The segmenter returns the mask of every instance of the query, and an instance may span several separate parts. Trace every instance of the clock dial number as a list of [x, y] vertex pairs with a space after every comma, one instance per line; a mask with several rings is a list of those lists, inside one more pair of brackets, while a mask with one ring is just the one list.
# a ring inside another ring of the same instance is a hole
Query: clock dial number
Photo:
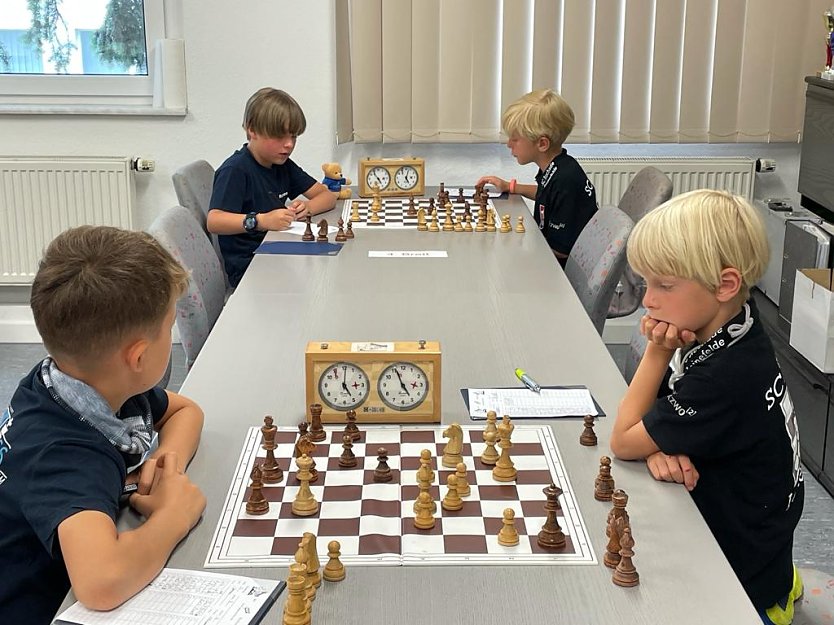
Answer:
[[399, 168], [395, 174], [395, 183], [397, 187], [403, 190], [408, 190], [412, 189], [417, 185], [419, 178], [417, 170], [412, 166], [406, 165]]
[[355, 364], [346, 362], [338, 362], [328, 366], [321, 374], [319, 380], [319, 394], [323, 402], [335, 410], [348, 410], [357, 408], [367, 399], [370, 389], [367, 374]]
[[427, 375], [419, 366], [408, 362], [397, 362], [386, 367], [381, 373], [378, 380], [378, 393], [381, 400], [389, 407], [395, 410], [404, 411], [413, 409], [421, 404], [428, 395], [429, 387]]
[[379, 166], [369, 169], [366, 176], [366, 182], [369, 188], [375, 187], [380, 191], [385, 189], [389, 186], [391, 179], [389, 171], [385, 167]]

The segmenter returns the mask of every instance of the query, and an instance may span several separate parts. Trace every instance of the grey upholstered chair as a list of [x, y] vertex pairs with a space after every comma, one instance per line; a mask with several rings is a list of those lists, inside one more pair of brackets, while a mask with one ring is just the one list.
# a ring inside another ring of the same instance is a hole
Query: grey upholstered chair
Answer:
[[633, 226], [632, 220], [617, 207], [603, 207], [597, 211], [582, 231], [574, 246], [566, 263], [565, 272], [567, 276], [598, 332], [601, 336], [613, 293], [621, 275], [626, 262], [625, 253], [628, 236]]
[[640, 331], [639, 321], [632, 331], [627, 353], [625, 359], [623, 370], [623, 375], [627, 383], [630, 384], [645, 351], [647, 343], [647, 339]]
[[[635, 224], [647, 213], [671, 198], [673, 190], [673, 183], [664, 173], [654, 167], [648, 166], [639, 171], [629, 185], [619, 203], [619, 208], [630, 217]], [[607, 314], [608, 318], [620, 317], [630, 315], [640, 307], [645, 290], [644, 280], [635, 273], [627, 263], [616, 288]]]
[[193, 364], [223, 308], [225, 293], [224, 273], [207, 237], [188, 209], [176, 206], [165, 211], [155, 219], [148, 231], [191, 274], [187, 290], [176, 303], [176, 322], [189, 367]]

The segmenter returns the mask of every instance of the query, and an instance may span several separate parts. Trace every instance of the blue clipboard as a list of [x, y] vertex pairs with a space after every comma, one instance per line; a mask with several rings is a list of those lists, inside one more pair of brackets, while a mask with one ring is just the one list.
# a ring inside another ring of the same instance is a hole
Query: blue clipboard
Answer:
[[289, 241], [270, 241], [262, 243], [255, 251], [255, 254], [300, 255], [335, 256], [340, 252], [343, 246], [340, 244], [325, 242]]
[[[582, 418], [586, 415], [562, 415], [560, 416], [514, 416], [512, 420], [521, 419], [545, 419]], [[568, 385], [564, 386], [552, 385], [541, 386], [542, 389], [583, 389], [587, 390], [587, 387], [583, 385]], [[468, 414], [470, 409], [469, 392], [470, 388], [461, 388], [460, 390]], [[591, 393], [591, 398], [598, 414], [594, 417], [602, 417], [607, 416]], [[482, 421], [486, 420], [486, 416], [470, 416], [470, 420], [475, 421]], [[488, 387], [500, 390], [504, 389], [527, 388], [522, 386], [520, 387]]]

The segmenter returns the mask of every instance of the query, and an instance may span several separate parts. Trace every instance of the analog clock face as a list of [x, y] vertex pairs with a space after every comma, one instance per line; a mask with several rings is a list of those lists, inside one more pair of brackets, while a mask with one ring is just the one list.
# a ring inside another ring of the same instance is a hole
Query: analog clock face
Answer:
[[389, 407], [395, 410], [402, 411], [410, 410], [418, 406], [427, 397], [429, 389], [428, 379], [424, 371], [415, 364], [407, 362], [397, 362], [386, 367], [381, 373], [378, 380], [378, 393], [382, 401]]
[[348, 410], [357, 408], [367, 399], [370, 389], [367, 375], [361, 368], [354, 364], [346, 362], [338, 362], [328, 366], [322, 373], [319, 379], [319, 394], [323, 402], [335, 410]]
[[366, 178], [367, 187], [371, 188], [376, 187], [379, 191], [386, 189], [390, 183], [390, 172], [384, 167], [380, 166], [376, 166], [367, 171]]
[[418, 171], [412, 166], [406, 165], [399, 168], [395, 174], [395, 182], [398, 187], [403, 190], [409, 190], [415, 187], [418, 182]]

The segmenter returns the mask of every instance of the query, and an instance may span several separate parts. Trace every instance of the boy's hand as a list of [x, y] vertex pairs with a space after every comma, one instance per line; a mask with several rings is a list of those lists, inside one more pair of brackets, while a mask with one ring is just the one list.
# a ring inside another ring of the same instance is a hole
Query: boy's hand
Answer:
[[482, 176], [478, 181], [475, 186], [489, 184], [493, 186], [502, 193], [509, 191], [509, 182], [503, 179], [496, 176], [486, 175], [488, 176]]
[[191, 482], [187, 476], [178, 470], [176, 452], [169, 452], [158, 458], [151, 468], [148, 463], [144, 466], [140, 480], [140, 490], [144, 479], [146, 487], [145, 473], [152, 474], [149, 494], [136, 493], [130, 499], [130, 506], [147, 518], [158, 512], [166, 510], [177, 514], [186, 524], [185, 531], [189, 531], [199, 520], [206, 505], [206, 498], [197, 486]]
[[259, 214], [258, 218], [261, 228], [272, 231], [277, 231], [289, 229], [296, 217], [295, 211], [290, 208], [278, 208], [268, 212]]
[[300, 199], [296, 199], [291, 202], [287, 208], [295, 212], [295, 220], [300, 221], [304, 220], [309, 213], [309, 209], [306, 202]]
[[699, 474], [688, 456], [682, 454], [676, 455], [668, 455], [659, 451], [646, 458], [647, 467], [652, 475], [656, 480], [663, 481], [680, 483], [684, 484], [688, 491], [692, 491], [697, 484], [699, 478]]
[[688, 330], [683, 330], [674, 325], [664, 321], [654, 319], [648, 315], [644, 315], [641, 320], [641, 333], [647, 338], [649, 342], [670, 351], [674, 351], [695, 341], [696, 337], [692, 331]]

